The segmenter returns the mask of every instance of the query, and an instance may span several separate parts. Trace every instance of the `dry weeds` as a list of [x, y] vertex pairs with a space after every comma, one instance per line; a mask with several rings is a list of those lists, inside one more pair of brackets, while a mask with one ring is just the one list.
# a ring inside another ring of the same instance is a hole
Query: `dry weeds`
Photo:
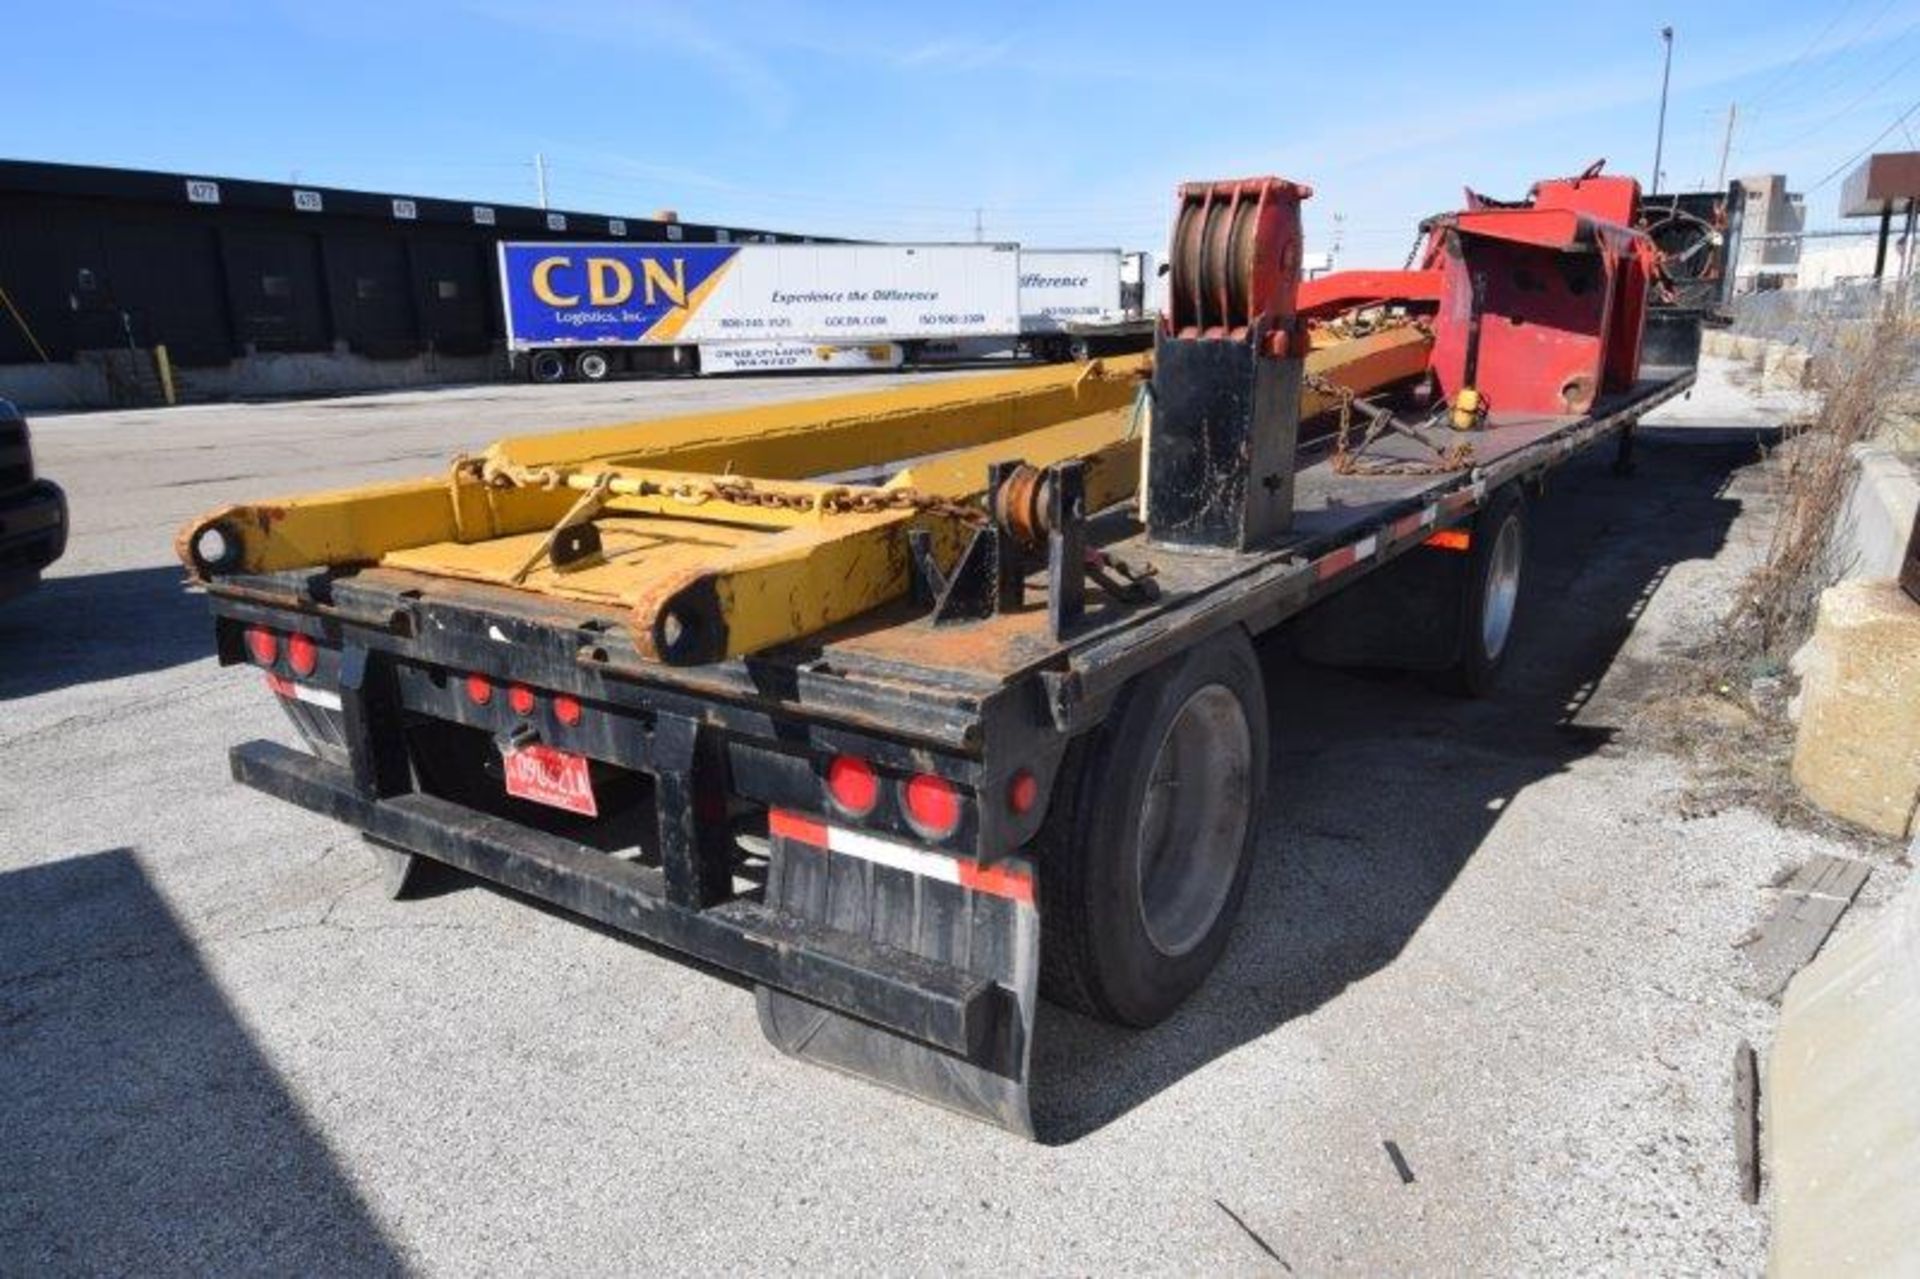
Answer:
[[1738, 585], [1731, 607], [1708, 641], [1674, 665], [1662, 689], [1636, 716], [1635, 735], [1688, 761], [1689, 784], [1682, 805], [1683, 816], [1704, 816], [1735, 807], [1752, 808], [1785, 825], [1860, 838], [1862, 832], [1825, 814], [1803, 797], [1789, 774], [1796, 732], [1787, 708], [1795, 687], [1788, 661], [1811, 633], [1820, 594], [1844, 571], [1835, 554], [1835, 529], [1853, 477], [1852, 447], [1879, 435], [1920, 363], [1920, 319], [1896, 295], [1876, 322], [1836, 330], [1815, 373], [1822, 404], [1813, 419], [1788, 424], [1766, 464], [1776, 517], [1764, 562]]

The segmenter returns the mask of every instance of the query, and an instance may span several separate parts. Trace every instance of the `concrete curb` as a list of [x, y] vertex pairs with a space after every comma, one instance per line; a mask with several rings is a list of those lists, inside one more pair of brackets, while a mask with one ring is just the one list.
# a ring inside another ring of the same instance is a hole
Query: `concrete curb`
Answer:
[[1920, 1175], [1920, 1089], [1914, 1086], [1915, 1063], [1920, 1062], [1920, 877], [1910, 877], [1900, 893], [1869, 923], [1837, 941], [1789, 985], [1765, 1087], [1766, 1131], [1775, 1212], [1768, 1272], [1781, 1277], [1843, 1273], [1920, 1274]]

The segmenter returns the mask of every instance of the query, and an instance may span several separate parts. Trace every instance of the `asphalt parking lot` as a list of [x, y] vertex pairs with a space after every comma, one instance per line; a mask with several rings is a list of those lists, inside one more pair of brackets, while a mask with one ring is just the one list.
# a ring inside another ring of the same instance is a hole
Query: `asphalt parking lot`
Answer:
[[1122, 1032], [1048, 1009], [1036, 1050], [1037, 1145], [783, 1058], [761, 1040], [748, 992], [672, 959], [472, 883], [410, 904], [386, 901], [361, 843], [343, 829], [229, 783], [224, 751], [246, 737], [294, 739], [259, 679], [214, 665], [203, 602], [182, 592], [170, 541], [187, 517], [224, 502], [429, 472], [496, 436], [808, 392], [826, 379], [475, 388], [306, 402], [44, 417], [34, 423], [39, 468], [68, 487], [76, 523], [69, 552], [40, 590], [0, 611], [0, 1270], [125, 1272], [949, 1270], [1328, 1272], [1761, 1269], [1766, 1218], [1736, 1198], [1728, 1066], [1738, 1037], [1766, 1038], [1773, 1009], [1742, 991], [1734, 941], [1761, 914], [1776, 872], [1829, 845], [1741, 811], [1682, 821], [1680, 768], [1616, 737], [1650, 668], [1700, 636], [1767, 532], [1755, 439], [1784, 410], [1737, 392], [1710, 366], [1695, 399], [1662, 411], [1628, 480], [1593, 456], [1569, 466], [1538, 509], [1528, 617], [1505, 690], [1481, 704], [1445, 698], [1412, 679], [1313, 670], [1266, 646], [1277, 746], [1262, 857], [1228, 957], [1199, 998], [1154, 1032]]

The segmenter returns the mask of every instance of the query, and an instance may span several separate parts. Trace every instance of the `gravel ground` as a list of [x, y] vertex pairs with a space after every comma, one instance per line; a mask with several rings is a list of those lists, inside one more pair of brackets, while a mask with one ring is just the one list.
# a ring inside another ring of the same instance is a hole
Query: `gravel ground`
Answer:
[[[1404, 678], [1307, 669], [1269, 643], [1276, 798], [1241, 926], [1217, 975], [1190, 1005], [1154, 1032], [1126, 1033], [1047, 1009], [1036, 1050], [1036, 1106], [1047, 1142], [1035, 1145], [783, 1058], [760, 1040], [748, 993], [671, 958], [474, 885], [404, 906], [383, 900], [362, 847], [338, 827], [231, 785], [223, 759], [234, 740], [290, 735], [256, 680], [213, 666], [202, 603], [179, 594], [168, 543], [181, 520], [219, 502], [426, 471], [500, 433], [806, 391], [800, 380], [472, 390], [42, 419], [36, 436], [42, 469], [70, 487], [77, 526], [71, 551], [44, 588], [0, 612], [0, 1271], [773, 1271], [1759, 1271], [1766, 1213], [1738, 1201], [1731, 1157], [1730, 1060], [1741, 1035], [1765, 1042], [1776, 1010], [1743, 992], [1736, 940], [1763, 914], [1779, 870], [1843, 845], [1738, 811], [1682, 821], [1683, 766], [1621, 734], [1664, 659], [1698, 641], [1765, 538], [1753, 433], [1795, 406], [1750, 398], [1710, 364], [1693, 399], [1663, 412], [1629, 481], [1593, 457], [1567, 467], [1538, 511], [1529, 609], [1508, 686], [1491, 701], [1463, 704]], [[1867, 911], [1892, 887], [1889, 867], [1869, 886]]]

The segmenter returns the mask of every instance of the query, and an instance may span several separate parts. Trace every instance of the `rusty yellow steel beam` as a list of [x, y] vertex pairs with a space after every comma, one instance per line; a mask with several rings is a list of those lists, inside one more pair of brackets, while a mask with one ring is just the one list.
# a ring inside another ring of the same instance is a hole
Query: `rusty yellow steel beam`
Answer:
[[869, 467], [1007, 438], [1069, 419], [1129, 405], [1149, 365], [1149, 356], [1136, 355], [1099, 360], [1087, 365], [1061, 365], [911, 384], [885, 390], [717, 412], [703, 412], [616, 426], [499, 441], [488, 449], [488, 459], [502, 468], [578, 467], [599, 461], [790, 480]]
[[[591, 430], [505, 439], [488, 448], [485, 460], [500, 472], [582, 468], [611, 458], [681, 471], [750, 474], [766, 479], [795, 479], [932, 453], [1031, 430], [1129, 402], [1145, 369], [1146, 356], [938, 380], [903, 388], [714, 413], [690, 414]], [[508, 536], [552, 526], [578, 495], [537, 485], [494, 486], [429, 478], [232, 506], [201, 516], [181, 531], [175, 549], [197, 575], [211, 569], [193, 549], [210, 527], [222, 531], [233, 553], [212, 571], [251, 572], [370, 563], [395, 550]]]
[[1301, 414], [1303, 420], [1337, 408], [1340, 398], [1310, 384], [1316, 378], [1361, 396], [1419, 376], [1426, 370], [1433, 336], [1416, 325], [1403, 325], [1353, 339], [1348, 339], [1311, 349], [1304, 362], [1309, 384], [1303, 388]]
[[[665, 661], [707, 661], [754, 652], [759, 648], [796, 639], [881, 606], [905, 594], [911, 585], [905, 531], [917, 518], [909, 511], [846, 522], [849, 517], [791, 528], [756, 547], [740, 547], [660, 587], [647, 589], [635, 605], [636, 630], [652, 638], [651, 654]], [[936, 496], [972, 495], [983, 491], [990, 463], [1018, 459], [1041, 468], [1073, 457], [1086, 460], [1087, 505], [1094, 511], [1125, 501], [1136, 492], [1139, 480], [1139, 440], [1132, 405], [928, 458], [901, 470], [885, 487]], [[1324, 384], [1366, 395], [1423, 372], [1431, 338], [1409, 326], [1312, 352], [1307, 367]], [[1303, 389], [1303, 417], [1336, 407], [1338, 395], [1310, 387]], [[925, 527], [945, 528], [950, 538], [940, 556], [943, 565], [959, 554], [961, 530], [948, 521], [920, 521]]]
[[[221, 508], [190, 521], [176, 540], [176, 551], [194, 574], [246, 572], [257, 573], [302, 568], [375, 563], [389, 551], [405, 547], [481, 540], [553, 524], [578, 497], [569, 491], [533, 487], [493, 488], [474, 480], [430, 479], [359, 487]], [[210, 564], [201, 547], [222, 544], [228, 553]]]

